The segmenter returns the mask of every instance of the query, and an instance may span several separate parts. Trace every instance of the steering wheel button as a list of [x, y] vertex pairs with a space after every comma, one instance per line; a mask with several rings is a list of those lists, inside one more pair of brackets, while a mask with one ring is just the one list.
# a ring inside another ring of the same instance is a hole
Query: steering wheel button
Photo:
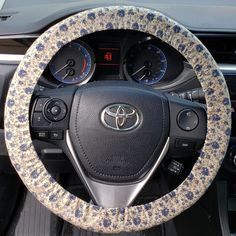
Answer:
[[178, 126], [183, 130], [186, 131], [191, 131], [195, 129], [198, 125], [199, 121], [198, 115], [193, 110], [189, 109], [186, 109], [179, 112], [177, 119]]
[[34, 127], [40, 127], [47, 126], [51, 123], [49, 122], [48, 121], [44, 119], [43, 114], [40, 112], [35, 112], [33, 115], [33, 117], [32, 122]]
[[39, 131], [35, 132], [35, 137], [39, 139], [48, 139], [49, 133], [48, 135], [48, 131]]
[[47, 97], [43, 98], [39, 98], [36, 103], [34, 111], [37, 112], [41, 112], [43, 109], [43, 107], [46, 102], [49, 98], [45, 98]]
[[193, 150], [195, 146], [195, 143], [191, 141], [188, 140], [176, 139], [175, 146], [177, 148], [185, 149], [186, 151], [186, 149], [189, 150]]
[[50, 139], [55, 140], [62, 140], [63, 138], [63, 131], [61, 130], [57, 131], [51, 131], [50, 134]]
[[174, 174], [179, 175], [181, 174], [184, 168], [182, 163], [178, 162], [179, 161], [172, 160], [170, 164], [169, 164], [167, 168], [170, 172]]
[[51, 119], [56, 122], [60, 120], [59, 119], [58, 116], [53, 116]]
[[58, 106], [53, 106], [50, 111], [52, 115], [59, 115], [61, 111], [61, 108]]
[[65, 103], [62, 100], [58, 99], [51, 99], [45, 106], [44, 110], [44, 114], [47, 119], [51, 121], [56, 122], [61, 120], [65, 118], [67, 112], [67, 108]]

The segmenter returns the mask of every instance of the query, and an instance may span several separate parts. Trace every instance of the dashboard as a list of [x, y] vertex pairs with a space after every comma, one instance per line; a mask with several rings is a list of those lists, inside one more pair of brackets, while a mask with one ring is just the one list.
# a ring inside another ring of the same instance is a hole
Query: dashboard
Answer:
[[99, 32], [83, 37], [79, 40], [76, 40], [62, 47], [56, 55], [51, 60], [38, 84], [46, 86], [56, 87], [72, 85], [76, 85], [80, 86], [88, 82], [104, 80], [127, 80], [146, 85], [159, 88], [175, 81], [181, 74], [186, 66], [184, 58], [174, 49], [150, 35], [143, 33], [132, 31], [127, 31], [120, 30], [116, 31], [105, 31]]
[[[81, 86], [86, 83], [93, 83], [104, 80], [124, 80], [142, 84], [144, 86], [150, 86], [156, 89], [176, 95], [182, 98], [204, 103], [204, 94], [201, 93], [202, 100], [199, 99], [200, 91], [200, 85], [192, 68], [181, 54], [171, 47], [160, 40], [148, 34], [139, 32], [132, 30], [108, 30], [86, 35], [64, 46], [59, 44], [60, 49], [46, 67], [38, 82], [35, 93], [39, 92], [46, 89], [55, 89], [67, 86]], [[3, 118], [4, 102], [6, 98], [7, 89], [17, 66], [27, 50], [37, 37], [37, 35], [28, 35], [16, 37], [0, 37], [0, 98], [2, 102], [0, 104], [0, 128], [3, 128]], [[221, 69], [225, 76], [229, 88], [233, 106], [236, 108], [235, 102], [236, 98], [235, 81], [236, 69], [232, 63], [236, 61], [235, 50], [235, 36], [233, 35], [195, 33], [204, 43], [216, 59]], [[236, 131], [235, 122], [233, 122], [232, 131], [232, 136], [236, 138]], [[235, 120], [235, 113], [233, 113], [233, 119]]]

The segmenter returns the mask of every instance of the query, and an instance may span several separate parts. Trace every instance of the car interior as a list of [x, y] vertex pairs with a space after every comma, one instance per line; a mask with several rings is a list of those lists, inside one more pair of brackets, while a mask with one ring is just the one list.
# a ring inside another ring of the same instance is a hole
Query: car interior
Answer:
[[236, 5], [235, 1], [203, 0], [127, 0], [122, 1], [110, 0], [20, 0], [0, 0], [0, 236], [96, 236], [109, 235], [132, 236], [232, 236], [236, 235], [236, 37]]

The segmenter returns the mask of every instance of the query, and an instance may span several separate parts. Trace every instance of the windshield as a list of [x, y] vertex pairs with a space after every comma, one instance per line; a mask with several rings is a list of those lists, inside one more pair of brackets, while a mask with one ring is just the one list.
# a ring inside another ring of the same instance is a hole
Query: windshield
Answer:
[[5, 1], [6, 0], [0, 0], [0, 10], [1, 10]]

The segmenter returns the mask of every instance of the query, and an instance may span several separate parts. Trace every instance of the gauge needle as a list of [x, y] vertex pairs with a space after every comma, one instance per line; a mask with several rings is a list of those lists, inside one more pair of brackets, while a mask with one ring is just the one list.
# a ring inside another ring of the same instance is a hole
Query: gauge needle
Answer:
[[67, 76], [73, 76], [75, 74], [75, 70], [71, 68], [70, 68], [66, 70], [66, 73], [62, 78], [63, 81]]
[[143, 75], [143, 76], [138, 79], [140, 81], [144, 78], [146, 77], [146, 73], [144, 74]]
[[131, 76], [134, 76], [141, 71], [147, 67], [145, 65], [143, 66], [133, 73]]
[[62, 77], [62, 81], [63, 80], [68, 76], [70, 75], [71, 71], [70, 70]]
[[69, 63], [66, 64], [54, 73], [54, 75], [55, 75], [60, 72], [68, 66], [69, 66]]

